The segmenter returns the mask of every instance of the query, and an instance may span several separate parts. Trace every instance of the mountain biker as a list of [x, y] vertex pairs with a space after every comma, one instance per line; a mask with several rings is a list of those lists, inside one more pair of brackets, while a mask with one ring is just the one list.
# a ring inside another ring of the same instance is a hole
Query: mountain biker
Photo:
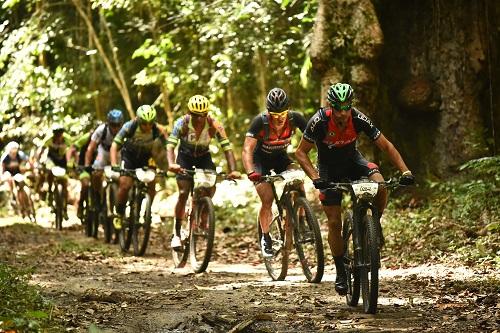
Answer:
[[[45, 169], [50, 170], [52, 167], [57, 166], [66, 169], [67, 165], [67, 151], [71, 145], [71, 138], [69, 134], [65, 133], [64, 127], [58, 123], [52, 124], [52, 135], [49, 135], [43, 142], [40, 151], [38, 152], [36, 160], [41, 162], [45, 165]], [[63, 194], [66, 199], [64, 200], [65, 206], [63, 209], [63, 219], [68, 220], [67, 209], [68, 194], [67, 187], [68, 182], [66, 176], [62, 179], [63, 190]], [[52, 188], [53, 176], [51, 172], [47, 172], [47, 180], [49, 185], [49, 189]], [[39, 187], [44, 182], [46, 174], [42, 173], [39, 180]], [[52, 193], [50, 190], [48, 201], [51, 202], [52, 198]], [[46, 158], [42, 158], [46, 151]]]
[[[240, 174], [236, 169], [236, 163], [231, 144], [227, 136], [223, 125], [209, 113], [210, 103], [208, 99], [201, 95], [193, 95], [188, 102], [188, 113], [177, 119], [174, 123], [174, 127], [167, 141], [167, 157], [169, 165], [169, 171], [177, 173], [176, 177], [179, 191], [179, 195], [175, 210], [175, 231], [171, 243], [171, 247], [175, 250], [181, 250], [182, 246], [180, 235], [182, 223], [185, 213], [185, 206], [188, 198], [192, 180], [189, 176], [182, 174], [182, 170], [197, 168], [216, 170], [209, 148], [212, 138], [216, 137], [226, 157], [228, 168], [228, 178], [233, 179], [240, 178]], [[177, 157], [176, 159], [174, 150], [180, 141]], [[213, 197], [215, 191], [215, 187], [213, 187], [208, 194]]]
[[274, 88], [269, 91], [266, 100], [267, 111], [260, 114], [254, 118], [246, 135], [243, 147], [242, 158], [244, 167], [250, 180], [254, 182], [256, 190], [261, 200], [261, 207], [259, 213], [259, 219], [262, 231], [261, 246], [263, 257], [273, 257], [272, 242], [269, 232], [270, 225], [272, 221], [272, 205], [274, 198], [271, 185], [260, 180], [263, 175], [269, 175], [272, 168], [277, 174], [289, 169], [295, 169], [299, 167], [287, 156], [287, 148], [291, 143], [291, 138], [297, 128], [304, 132], [307, 122], [302, 114], [289, 109], [289, 98], [282, 88]]
[[23, 151], [19, 150], [19, 144], [15, 141], [11, 141], [6, 145], [4, 153], [1, 158], [1, 170], [2, 180], [7, 182], [11, 195], [11, 206], [15, 205], [14, 189], [14, 185], [13, 176], [19, 173], [23, 173], [26, 169], [25, 163], [26, 164], [28, 160], [27, 155]]
[[[414, 184], [414, 177], [404, 162], [400, 154], [390, 141], [375, 127], [369, 118], [352, 106], [354, 94], [352, 87], [345, 83], [337, 83], [329, 87], [327, 98], [329, 107], [319, 109], [309, 121], [296, 153], [298, 161], [306, 173], [313, 181], [316, 188], [320, 189], [320, 200], [328, 220], [328, 240], [334, 259], [337, 274], [335, 284], [336, 291], [342, 295], [347, 294], [347, 279], [343, 261], [343, 243], [341, 235], [342, 224], [341, 217], [341, 193], [322, 189], [330, 182], [339, 182], [346, 178], [353, 180], [365, 177], [378, 182], [385, 181], [376, 164], [366, 160], [356, 148], [356, 142], [359, 134], [363, 132], [372, 140], [377, 147], [388, 155], [391, 161], [402, 173], [401, 183], [405, 185]], [[381, 216], [387, 203], [387, 190], [380, 188], [374, 201]], [[316, 170], [309, 159], [308, 154], [315, 144], [318, 151], [318, 170]]]
[[[96, 194], [102, 186], [102, 171], [104, 167], [110, 165], [110, 149], [114, 139], [124, 122], [124, 116], [122, 111], [118, 109], [113, 109], [108, 112], [106, 123], [102, 124], [93, 132], [87, 149], [85, 153], [84, 164], [87, 167], [91, 165], [94, 170], [101, 170], [97, 172], [92, 173], [92, 185]], [[95, 154], [97, 148], [97, 155]]]
[[[119, 151], [121, 154], [121, 160], [124, 169], [135, 169], [149, 166], [157, 154], [156, 149], [160, 143], [163, 148], [166, 144], [166, 132], [164, 128], [155, 121], [157, 114], [153, 106], [149, 105], [140, 105], [136, 112], [136, 118], [129, 121], [124, 124], [114, 138], [110, 150], [110, 162], [114, 169], [119, 169], [120, 163]], [[120, 230], [122, 226], [122, 223], [129, 190], [133, 184], [133, 178], [129, 176], [120, 176], [119, 181], [119, 187], [117, 196], [116, 209], [117, 216], [113, 222], [115, 229]], [[155, 182], [148, 183], [150, 198], [155, 196]]]
[[[88, 147], [90, 143], [90, 139], [92, 134], [92, 129], [76, 139], [72, 144], [66, 155], [67, 157], [67, 166], [70, 168], [74, 167], [74, 163], [76, 162], [78, 167], [83, 167], [85, 164], [85, 154]], [[82, 198], [87, 197], [88, 190], [90, 183], [90, 174], [85, 170], [80, 172], [79, 177], [80, 182], [81, 186], [78, 204], [77, 215], [79, 219], [83, 219], [83, 202]]]

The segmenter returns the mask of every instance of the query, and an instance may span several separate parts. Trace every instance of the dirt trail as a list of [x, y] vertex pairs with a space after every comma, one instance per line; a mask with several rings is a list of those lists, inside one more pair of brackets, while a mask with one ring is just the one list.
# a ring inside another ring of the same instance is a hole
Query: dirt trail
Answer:
[[329, 331], [333, 332], [424, 331], [450, 332], [477, 331], [493, 332], [499, 327], [500, 310], [499, 287], [490, 282], [500, 272], [492, 270], [478, 271], [463, 267], [449, 267], [441, 265], [422, 266], [404, 269], [383, 269], [379, 303], [379, 313], [375, 315], [364, 314], [360, 306], [353, 308], [346, 306], [344, 298], [337, 295], [333, 289], [334, 271], [332, 265], [328, 266], [322, 284], [308, 284], [298, 268], [292, 265], [290, 276], [283, 282], [271, 282], [258, 255], [251, 228], [238, 234], [217, 234], [215, 256], [206, 273], [194, 275], [188, 268], [174, 269], [170, 256], [162, 244], [166, 241], [155, 228], [147, 256], [140, 258], [121, 254], [116, 245], [104, 245], [101, 240], [87, 239], [77, 224], [60, 232], [50, 229], [16, 224], [0, 228], [0, 259], [14, 264], [33, 265], [37, 268], [33, 279], [56, 304], [55, 316], [61, 319], [66, 331], [87, 332], [90, 326], [94, 332], [302, 332]]

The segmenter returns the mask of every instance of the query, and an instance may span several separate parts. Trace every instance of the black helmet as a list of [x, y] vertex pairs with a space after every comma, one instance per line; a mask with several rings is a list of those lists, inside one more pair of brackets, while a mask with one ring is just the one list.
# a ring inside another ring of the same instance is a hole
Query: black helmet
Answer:
[[286, 110], [289, 104], [289, 99], [284, 90], [280, 88], [274, 88], [269, 91], [269, 92], [266, 99], [266, 107], [269, 112], [282, 112]]
[[327, 98], [330, 104], [335, 105], [333, 104], [338, 104], [344, 102], [351, 102], [354, 96], [354, 93], [352, 88], [349, 84], [341, 83], [336, 83], [330, 87], [327, 94]]

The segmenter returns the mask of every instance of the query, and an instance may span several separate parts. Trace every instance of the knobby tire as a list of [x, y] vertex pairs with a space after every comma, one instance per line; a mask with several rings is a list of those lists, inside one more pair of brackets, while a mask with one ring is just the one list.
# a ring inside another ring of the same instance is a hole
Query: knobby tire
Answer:
[[[309, 203], [305, 197], [299, 197], [295, 200], [294, 219], [294, 237], [295, 247], [301, 263], [304, 275], [309, 282], [314, 283], [319, 283], [323, 277], [324, 269], [324, 257], [323, 244], [320, 229], [315, 215]], [[303, 212], [304, 215], [299, 216], [299, 212]]]
[[[190, 265], [195, 273], [200, 273], [205, 271], [210, 261], [213, 249], [215, 232], [215, 220], [214, 207], [210, 197], [202, 197], [197, 202], [196, 206], [195, 219], [192, 221], [189, 236]], [[201, 220], [203, 215], [207, 217], [206, 221]]]

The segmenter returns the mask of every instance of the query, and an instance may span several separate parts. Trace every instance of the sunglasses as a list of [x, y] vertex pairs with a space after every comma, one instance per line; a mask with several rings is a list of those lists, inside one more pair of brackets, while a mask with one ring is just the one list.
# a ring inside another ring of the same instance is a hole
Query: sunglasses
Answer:
[[286, 117], [287, 115], [287, 111], [289, 110], [285, 110], [281, 112], [269, 112], [269, 113], [273, 118], [282, 119]]
[[352, 108], [352, 104], [342, 106], [338, 104], [333, 104], [333, 106], [334, 110], [338, 112], [343, 111], [347, 111], [351, 109]]

